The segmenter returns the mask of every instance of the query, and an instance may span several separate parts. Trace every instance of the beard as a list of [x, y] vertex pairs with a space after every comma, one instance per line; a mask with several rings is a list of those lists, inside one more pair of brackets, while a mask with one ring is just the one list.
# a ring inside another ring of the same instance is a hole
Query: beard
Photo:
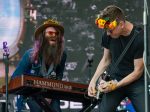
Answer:
[[55, 57], [57, 52], [57, 46], [48, 45], [47, 52], [46, 54], [49, 56], [51, 56]]
[[49, 64], [48, 65], [52, 63], [55, 59], [57, 55], [57, 45], [55, 46], [53, 46], [47, 43], [44, 47], [43, 52], [43, 56], [45, 57], [44, 60], [45, 58], [45, 63]]

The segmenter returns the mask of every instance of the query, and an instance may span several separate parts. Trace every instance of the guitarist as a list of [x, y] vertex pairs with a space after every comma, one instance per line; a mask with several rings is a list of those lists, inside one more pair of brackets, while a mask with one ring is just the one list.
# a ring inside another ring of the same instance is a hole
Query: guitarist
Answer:
[[[145, 112], [144, 95], [144, 80], [143, 76], [144, 65], [143, 60], [144, 42], [143, 31], [140, 27], [135, 26], [130, 22], [125, 19], [125, 17], [124, 13], [122, 9], [114, 5], [110, 5], [100, 12], [99, 16], [96, 20], [96, 23], [99, 28], [104, 29], [105, 29], [105, 32], [102, 37], [102, 41], [101, 45], [104, 47], [104, 51], [103, 56], [97, 68], [95, 73], [90, 82], [88, 89], [88, 95], [94, 97], [95, 97], [97, 93], [96, 90], [96, 83], [98, 79], [101, 75], [107, 68], [107, 73], [110, 75], [111, 79], [110, 81], [106, 81], [102, 79], [100, 81], [98, 87], [98, 91], [102, 93], [103, 93], [102, 100], [99, 108], [100, 112], [115, 112], [117, 107], [124, 98], [127, 97], [130, 99], [136, 111], [137, 112]], [[126, 46], [137, 30], [140, 32], [135, 36], [135, 38], [125, 54], [117, 66], [115, 66], [115, 64], [118, 58]]]

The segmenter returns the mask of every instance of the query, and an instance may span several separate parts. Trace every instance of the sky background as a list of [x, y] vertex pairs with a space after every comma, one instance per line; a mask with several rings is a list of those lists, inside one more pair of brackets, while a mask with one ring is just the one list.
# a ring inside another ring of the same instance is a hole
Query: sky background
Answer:
[[[1, 33], [0, 40], [0, 59], [2, 59], [3, 46], [3, 42], [6, 41], [9, 48], [14, 47], [15, 47], [16, 43], [19, 37], [19, 33], [21, 28], [20, 29], [21, 24], [20, 20], [21, 22], [20, 9], [20, 2], [19, 0], [15, 0], [15, 3], [14, 0], [1, 0], [0, 3], [0, 35]], [[10, 50], [11, 52], [13, 51], [11, 50]], [[12, 55], [12, 54], [13, 53], [9, 54]]]

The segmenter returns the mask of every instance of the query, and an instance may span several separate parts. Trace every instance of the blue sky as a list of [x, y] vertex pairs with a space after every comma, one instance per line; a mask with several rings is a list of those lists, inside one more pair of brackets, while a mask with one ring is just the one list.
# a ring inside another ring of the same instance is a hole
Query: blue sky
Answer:
[[19, 35], [18, 35], [20, 31], [21, 24], [20, 9], [20, 0], [0, 0], [0, 35], [1, 33], [0, 40], [0, 59], [1, 57], [2, 51], [3, 46], [2, 46], [4, 41], [7, 41], [8, 45], [8, 46], [12, 46], [17, 43], [15, 42], [19, 39], [17, 39]]
[[[2, 16], [6, 17], [7, 15], [7, 17], [11, 16], [15, 16], [16, 17], [20, 16], [20, 9], [19, 11], [20, 5], [20, 0], [1, 0], [0, 3], [0, 8], [1, 12], [0, 13], [0, 17], [4, 17]], [[15, 1], [17, 2], [14, 2]]]

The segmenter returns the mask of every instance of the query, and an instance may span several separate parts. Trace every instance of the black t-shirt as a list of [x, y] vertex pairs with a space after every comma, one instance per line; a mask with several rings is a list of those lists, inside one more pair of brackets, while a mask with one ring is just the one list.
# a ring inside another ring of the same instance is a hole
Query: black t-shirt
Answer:
[[[134, 70], [134, 59], [142, 58], [143, 57], [144, 45], [144, 36], [142, 28], [141, 28], [134, 26], [129, 36], [123, 37], [125, 36], [120, 36], [120, 37], [116, 39], [112, 38], [106, 34], [106, 31], [102, 37], [102, 41], [101, 45], [105, 48], [109, 49], [111, 54], [112, 60], [112, 61], [107, 71], [111, 76], [111, 77], [115, 79], [120, 80], [126, 76]], [[114, 65], [117, 60], [130, 40], [133, 36], [135, 32], [135, 30], [139, 32], [136, 36], [134, 40], [124, 56], [120, 62], [114, 70]]]

